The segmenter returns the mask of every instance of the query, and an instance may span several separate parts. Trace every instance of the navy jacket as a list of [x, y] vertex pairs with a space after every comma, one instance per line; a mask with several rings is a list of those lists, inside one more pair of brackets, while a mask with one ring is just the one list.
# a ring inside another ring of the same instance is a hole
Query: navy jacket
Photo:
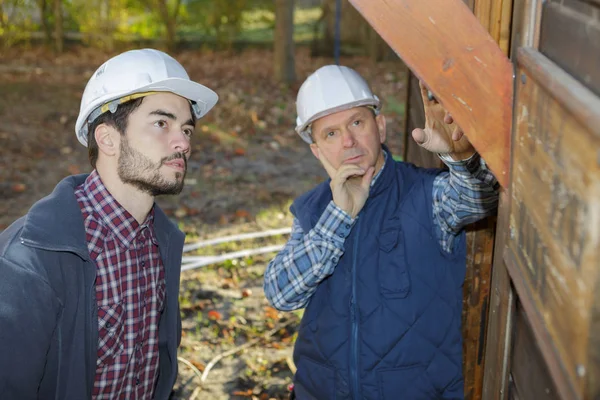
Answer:
[[[83, 183], [87, 175], [67, 177], [57, 185], [53, 193], [34, 204], [28, 214], [15, 222], [0, 235], [0, 399], [15, 400], [43, 399], [70, 400], [90, 399], [95, 375], [98, 343], [98, 326], [95, 288], [96, 266], [89, 257], [82, 215], [74, 194], [75, 187]], [[159, 350], [160, 358], [159, 375], [155, 393], [155, 399], [168, 399], [177, 375], [177, 348], [181, 335], [181, 324], [178, 302], [181, 258], [184, 236], [157, 206], [154, 223], [165, 272], [166, 286], [166, 302], [159, 326]]]
[[[439, 170], [419, 169], [410, 164], [394, 162], [389, 156], [385, 168], [371, 189], [370, 195], [345, 243], [345, 251], [332, 274], [322, 282], [308, 304], [300, 326], [294, 352], [296, 366], [295, 391], [298, 399], [361, 399], [404, 400], [463, 399], [461, 316], [462, 306], [462, 288], [466, 266], [465, 232], [458, 235], [452, 255], [443, 251], [434, 232], [432, 209], [432, 185]], [[332, 198], [329, 182], [325, 182], [295, 201], [291, 208], [306, 233], [311, 230]]]

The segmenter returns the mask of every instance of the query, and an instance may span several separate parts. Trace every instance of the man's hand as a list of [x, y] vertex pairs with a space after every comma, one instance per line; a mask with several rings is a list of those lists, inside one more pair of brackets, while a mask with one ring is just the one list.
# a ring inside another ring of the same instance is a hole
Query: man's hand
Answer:
[[434, 99], [429, 100], [427, 88], [420, 82], [421, 95], [423, 100], [426, 120], [424, 129], [417, 128], [413, 130], [412, 134], [413, 138], [419, 145], [427, 150], [432, 152], [450, 155], [455, 160], [461, 160], [466, 159], [473, 155], [475, 151], [460, 127], [453, 123], [452, 116]]
[[362, 167], [352, 164], [343, 164], [337, 170], [332, 166], [324, 155], [319, 149], [319, 159], [323, 165], [331, 179], [330, 185], [334, 203], [353, 218], [355, 218], [363, 207], [369, 195], [370, 186], [374, 173], [374, 167], [372, 166], [365, 171]]

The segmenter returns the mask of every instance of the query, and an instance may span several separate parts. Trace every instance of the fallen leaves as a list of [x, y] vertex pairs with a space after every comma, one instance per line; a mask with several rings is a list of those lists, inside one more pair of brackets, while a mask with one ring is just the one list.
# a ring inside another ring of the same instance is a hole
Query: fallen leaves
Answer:
[[13, 192], [17, 193], [21, 193], [25, 191], [27, 188], [27, 186], [23, 183], [14, 183], [11, 188]]
[[279, 313], [275, 308], [268, 306], [264, 308], [266, 318], [271, 320], [278, 321], [280, 318]]
[[191, 364], [195, 366], [200, 372], [203, 372], [205, 368], [205, 365], [202, 363], [198, 362], [194, 360], [189, 360]]
[[222, 314], [219, 312], [215, 310], [212, 310], [208, 312], [207, 315], [210, 320], [214, 320], [217, 321], [222, 319]]

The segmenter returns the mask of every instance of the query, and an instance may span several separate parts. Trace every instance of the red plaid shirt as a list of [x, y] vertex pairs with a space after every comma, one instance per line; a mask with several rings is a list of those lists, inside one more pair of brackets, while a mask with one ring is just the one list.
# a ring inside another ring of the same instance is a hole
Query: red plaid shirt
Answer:
[[82, 185], [76, 189], [75, 194], [83, 215], [89, 252], [97, 267], [96, 292], [99, 334], [96, 371], [93, 393], [93, 399], [150, 399], [153, 395], [159, 364], [158, 337], [158, 326], [165, 296], [164, 271], [153, 226], [153, 210], [141, 225], [116, 201], [103, 184], [97, 172], [93, 171]]

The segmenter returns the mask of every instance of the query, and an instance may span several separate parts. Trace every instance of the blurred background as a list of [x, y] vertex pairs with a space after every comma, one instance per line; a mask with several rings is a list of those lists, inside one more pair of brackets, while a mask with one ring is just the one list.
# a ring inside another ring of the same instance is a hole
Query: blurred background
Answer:
[[[187, 243], [291, 226], [290, 202], [326, 178], [325, 172], [295, 131], [295, 96], [300, 85], [307, 76], [322, 65], [339, 63], [359, 70], [383, 102], [383, 112], [387, 121], [389, 146], [396, 159], [402, 155], [405, 145], [406, 66], [346, 0], [0, 0], [0, 227], [0, 232], [26, 212], [35, 201], [50, 193], [64, 176], [90, 172], [86, 149], [79, 144], [73, 132], [82, 93], [88, 78], [103, 61], [127, 49], [150, 47], [165, 50], [183, 64], [191, 78], [215, 90], [221, 98], [215, 108], [198, 123], [184, 191], [180, 196], [159, 198], [157, 202], [187, 235]], [[291, 353], [301, 312], [280, 313], [268, 306], [262, 292], [262, 273], [273, 253], [227, 258], [183, 273], [180, 294], [184, 331], [180, 355], [180, 376], [172, 399], [284, 399], [294, 370]], [[191, 251], [185, 256], [208, 256], [285, 244], [286, 233], [267, 237], [233, 241]]]

